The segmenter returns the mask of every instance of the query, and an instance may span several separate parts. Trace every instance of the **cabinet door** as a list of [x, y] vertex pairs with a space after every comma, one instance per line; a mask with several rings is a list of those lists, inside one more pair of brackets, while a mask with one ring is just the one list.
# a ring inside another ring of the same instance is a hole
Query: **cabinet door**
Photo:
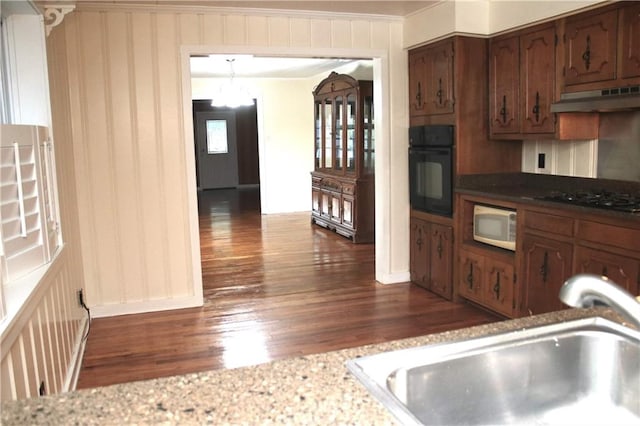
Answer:
[[523, 241], [524, 261], [525, 268], [523, 283], [525, 295], [522, 314], [537, 314], [554, 311], [566, 308], [559, 300], [559, 291], [564, 281], [572, 275], [572, 260], [573, 248], [571, 244], [525, 233]]
[[482, 301], [482, 280], [484, 276], [484, 257], [469, 251], [462, 249], [459, 251], [458, 274], [458, 289], [459, 295], [468, 299], [481, 303]]
[[579, 272], [590, 273], [605, 276], [634, 295], [638, 295], [640, 291], [639, 285], [640, 281], [640, 260], [626, 257], [604, 251], [578, 246], [576, 256], [577, 268]]
[[567, 18], [565, 32], [566, 37], [565, 42], [565, 85], [572, 85], [585, 83], [609, 81], [616, 78], [617, 17], [617, 9], [607, 12], [583, 17]]
[[426, 98], [425, 94], [426, 90], [426, 85], [425, 80], [427, 73], [427, 66], [425, 53], [423, 49], [409, 53], [409, 90], [410, 116], [421, 116], [426, 115], [426, 111], [425, 104]]
[[484, 281], [484, 290], [483, 299], [487, 307], [492, 309], [507, 316], [513, 316], [515, 305], [515, 283], [514, 265], [488, 258], [485, 261], [486, 275]]
[[339, 193], [330, 193], [330, 201], [331, 205], [330, 212], [330, 217], [333, 222], [341, 223], [342, 214], [341, 203], [341, 197]]
[[430, 269], [429, 273], [430, 277], [430, 282], [429, 286], [431, 291], [451, 300], [452, 294], [452, 262], [453, 242], [452, 240], [453, 232], [451, 227], [432, 223], [430, 225], [429, 248]]
[[453, 41], [449, 40], [438, 44], [429, 49], [426, 72], [427, 70], [426, 82], [427, 86], [426, 95], [426, 113], [429, 115], [453, 113], [454, 109], [453, 76]]
[[322, 141], [323, 151], [321, 163], [321, 167], [329, 169], [333, 167], [332, 162], [333, 156], [332, 152], [333, 142], [333, 136], [335, 132], [334, 127], [333, 100], [330, 98], [326, 98], [323, 103], [322, 107], [323, 121], [323, 139]]
[[331, 215], [331, 206], [330, 202], [331, 196], [329, 192], [323, 192], [325, 191], [321, 192], [321, 199], [320, 206], [321, 216], [325, 218], [330, 219]]
[[622, 40], [621, 77], [625, 78], [640, 77], [640, 3], [634, 3], [631, 5], [627, 6], [622, 9]]
[[322, 197], [321, 192], [319, 188], [312, 187], [312, 212], [316, 214], [320, 215], [321, 211], [321, 199]]
[[554, 100], [555, 82], [555, 27], [549, 28], [527, 34], [520, 37], [521, 72], [522, 108], [522, 133], [554, 133], [555, 129], [554, 119], [550, 110], [551, 104]]
[[349, 196], [342, 196], [342, 224], [355, 229], [354, 222], [355, 202], [353, 197]]
[[520, 108], [519, 91], [519, 37], [512, 37], [506, 39], [492, 40], [489, 47], [490, 57], [489, 73], [490, 77], [490, 130], [492, 134], [520, 133], [520, 123], [519, 112]]
[[428, 231], [428, 224], [422, 220], [411, 218], [410, 221], [410, 273], [411, 281], [424, 287], [428, 286], [428, 268], [429, 254]]
[[322, 151], [323, 129], [323, 110], [322, 103], [316, 100], [314, 103], [314, 168], [317, 170], [322, 168]]

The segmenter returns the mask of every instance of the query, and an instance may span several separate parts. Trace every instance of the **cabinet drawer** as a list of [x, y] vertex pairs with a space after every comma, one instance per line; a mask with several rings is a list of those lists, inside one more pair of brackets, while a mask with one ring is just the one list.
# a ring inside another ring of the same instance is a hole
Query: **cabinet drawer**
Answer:
[[577, 238], [587, 241], [610, 245], [632, 250], [640, 250], [640, 229], [628, 228], [582, 220], [578, 220], [577, 233]]
[[574, 222], [572, 218], [531, 211], [526, 211], [524, 217], [524, 226], [529, 229], [542, 231], [567, 236], [573, 236], [573, 226]]
[[351, 184], [343, 184], [342, 189], [342, 191], [344, 194], [353, 195], [355, 194], [355, 186]]

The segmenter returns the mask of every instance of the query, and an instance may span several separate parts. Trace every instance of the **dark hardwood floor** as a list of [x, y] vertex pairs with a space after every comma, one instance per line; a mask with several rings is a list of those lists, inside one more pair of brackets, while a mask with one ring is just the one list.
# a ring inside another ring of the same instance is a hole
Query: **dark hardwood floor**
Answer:
[[278, 359], [433, 333], [496, 321], [498, 318], [468, 305], [451, 303], [411, 283], [380, 285], [374, 280], [374, 244], [352, 244], [349, 240], [310, 224], [309, 213], [260, 215], [257, 189], [204, 191], [199, 200], [201, 247], [205, 302], [204, 307], [97, 319], [92, 322], [77, 388], [86, 388], [213, 369], [240, 367]]

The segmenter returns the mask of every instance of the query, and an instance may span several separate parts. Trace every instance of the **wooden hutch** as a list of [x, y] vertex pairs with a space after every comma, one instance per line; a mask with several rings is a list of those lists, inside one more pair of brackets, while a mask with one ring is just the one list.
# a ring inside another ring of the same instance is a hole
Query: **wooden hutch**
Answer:
[[320, 82], [313, 92], [314, 100], [314, 147], [315, 165], [312, 174], [312, 223], [325, 227], [351, 239], [355, 243], [369, 243], [374, 241], [375, 216], [374, 201], [375, 194], [374, 175], [375, 148], [373, 114], [373, 94], [372, 81], [357, 80], [348, 75], [332, 72], [329, 76]]

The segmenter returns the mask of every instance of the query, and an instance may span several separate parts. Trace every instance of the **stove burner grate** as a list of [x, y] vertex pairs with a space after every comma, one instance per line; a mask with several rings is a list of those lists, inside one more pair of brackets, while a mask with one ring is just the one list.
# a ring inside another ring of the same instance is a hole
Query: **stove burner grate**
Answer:
[[553, 192], [540, 198], [541, 199], [577, 205], [619, 211], [633, 213], [640, 213], [640, 194], [619, 193], [608, 191], [595, 191]]

